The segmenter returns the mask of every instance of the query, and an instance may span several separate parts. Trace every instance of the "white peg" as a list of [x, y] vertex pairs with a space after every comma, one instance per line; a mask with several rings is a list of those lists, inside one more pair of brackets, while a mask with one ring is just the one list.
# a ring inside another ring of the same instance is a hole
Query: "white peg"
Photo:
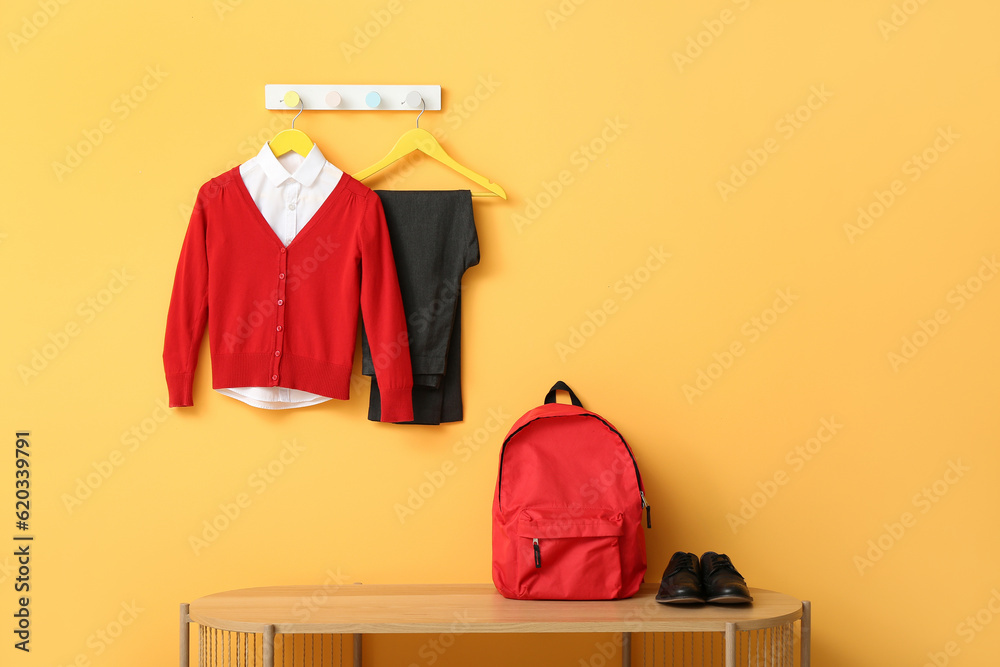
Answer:
[[405, 100], [406, 105], [410, 108], [415, 109], [420, 108], [422, 101], [422, 97], [419, 92], [415, 91], [411, 91], [406, 95]]

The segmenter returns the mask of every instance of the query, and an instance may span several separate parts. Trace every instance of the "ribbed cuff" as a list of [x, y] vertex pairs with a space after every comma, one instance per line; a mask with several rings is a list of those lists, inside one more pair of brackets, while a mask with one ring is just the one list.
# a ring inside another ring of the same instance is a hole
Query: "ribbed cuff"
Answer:
[[168, 387], [169, 399], [169, 407], [182, 407], [193, 406], [193, 373], [181, 373], [179, 374], [167, 374], [166, 379]]
[[380, 422], [408, 422], [413, 421], [412, 392], [412, 386], [388, 389], [379, 385], [379, 391], [381, 398], [381, 409]]

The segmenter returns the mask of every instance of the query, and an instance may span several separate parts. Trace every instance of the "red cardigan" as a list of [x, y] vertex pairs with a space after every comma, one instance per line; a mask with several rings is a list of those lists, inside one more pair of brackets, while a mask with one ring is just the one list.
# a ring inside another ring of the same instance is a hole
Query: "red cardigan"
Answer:
[[282, 244], [256, 206], [236, 167], [202, 185], [199, 192], [180, 254], [167, 319], [163, 357], [171, 407], [193, 406], [192, 383], [200, 346], [207, 320], [214, 387], [277, 386], [302, 390], [337, 399], [348, 399], [356, 341], [359, 303], [373, 352], [383, 404], [382, 421], [412, 421], [412, 378], [405, 317], [382, 205], [376, 193], [345, 173], [331, 194], [287, 247]]

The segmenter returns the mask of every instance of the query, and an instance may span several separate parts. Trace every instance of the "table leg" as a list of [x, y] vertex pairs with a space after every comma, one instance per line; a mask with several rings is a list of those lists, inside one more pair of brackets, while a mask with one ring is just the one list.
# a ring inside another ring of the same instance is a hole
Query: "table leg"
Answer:
[[190, 655], [190, 645], [189, 622], [189, 603], [181, 603], [180, 608], [180, 667], [189, 667]]
[[353, 667], [362, 667], [362, 634], [353, 634]]
[[631, 667], [631, 648], [632, 632], [622, 632], [622, 667]]
[[801, 633], [800, 650], [801, 648], [800, 661], [801, 667], [810, 667], [811, 655], [811, 601], [802, 601]]
[[265, 627], [263, 634], [263, 663], [264, 667], [274, 667], [274, 660], [275, 626], [269, 625]]
[[725, 667], [736, 667], [736, 634], [735, 623], [727, 622], [725, 630]]

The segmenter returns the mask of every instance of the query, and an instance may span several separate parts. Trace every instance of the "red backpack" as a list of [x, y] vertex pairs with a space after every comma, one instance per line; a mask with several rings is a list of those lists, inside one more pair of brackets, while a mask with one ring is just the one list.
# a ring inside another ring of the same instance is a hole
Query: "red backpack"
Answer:
[[[543, 405], [529, 411], [515, 423], [502, 444], [493, 508], [493, 582], [504, 598], [583, 600], [627, 598], [635, 594], [643, 580], [647, 567], [642, 515], [645, 508], [647, 526], [651, 525], [639, 468], [629, 447], [615, 427], [596, 413], [585, 410], [574, 392], [561, 380], [548, 392]], [[568, 391], [573, 405], [555, 402], [556, 390]]]

